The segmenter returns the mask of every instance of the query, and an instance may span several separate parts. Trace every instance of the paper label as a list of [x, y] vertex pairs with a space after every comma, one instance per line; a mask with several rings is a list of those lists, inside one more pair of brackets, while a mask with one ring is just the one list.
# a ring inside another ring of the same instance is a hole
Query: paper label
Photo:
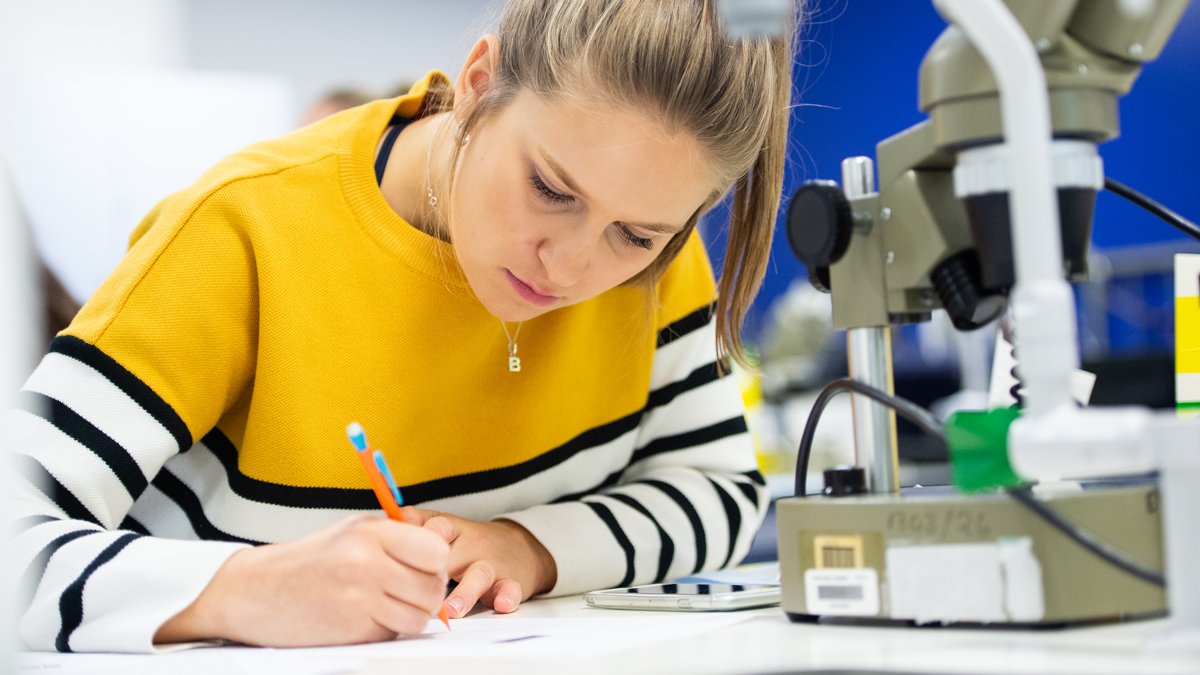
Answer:
[[914, 620], [918, 623], [945, 622], [1035, 622], [1044, 617], [1044, 594], [1041, 568], [1032, 550], [1032, 540], [1027, 537], [1012, 537], [990, 542], [949, 544], [893, 545], [885, 553], [888, 588], [888, 614], [890, 618]]
[[880, 610], [878, 574], [874, 568], [814, 568], [805, 571], [806, 612], [810, 614], [837, 616], [877, 616]]

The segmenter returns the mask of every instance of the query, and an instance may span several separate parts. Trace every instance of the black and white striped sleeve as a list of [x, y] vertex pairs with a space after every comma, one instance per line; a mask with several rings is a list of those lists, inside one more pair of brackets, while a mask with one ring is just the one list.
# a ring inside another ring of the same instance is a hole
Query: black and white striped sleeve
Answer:
[[530, 530], [552, 552], [558, 566], [558, 579], [552, 594], [569, 594], [597, 588], [656, 582], [739, 563], [746, 554], [766, 511], [767, 494], [744, 418], [744, 408], [734, 376], [718, 376], [712, 308], [707, 307], [683, 318], [659, 332], [650, 396], [637, 431], [634, 453], [622, 473], [577, 500], [541, 506], [508, 517]]
[[18, 593], [19, 633], [26, 647], [34, 650], [151, 652], [153, 635], [162, 623], [192, 602], [224, 561], [242, 545], [219, 542], [179, 541], [146, 536], [145, 528], [127, 515], [134, 501], [147, 490], [168, 459], [192, 446], [192, 436], [181, 418], [152, 389], [97, 348], [73, 337], [59, 337], [26, 383], [17, 407], [5, 413], [3, 442], [16, 469], [11, 503], [14, 516], [11, 554], [21, 575]]

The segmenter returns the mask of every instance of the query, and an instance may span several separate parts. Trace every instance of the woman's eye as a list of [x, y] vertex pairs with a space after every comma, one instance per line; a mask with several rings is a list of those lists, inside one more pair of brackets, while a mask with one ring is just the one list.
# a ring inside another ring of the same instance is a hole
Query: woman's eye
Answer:
[[[558, 192], [549, 187], [537, 173], [533, 173], [529, 178], [530, 182], [541, 198], [550, 203], [556, 205], [569, 204], [575, 200], [574, 196]], [[653, 240], [637, 235], [624, 224], [618, 224], [617, 229], [622, 241], [628, 245], [650, 251], [653, 247]]]
[[653, 249], [653, 242], [651, 239], [638, 236], [625, 225], [618, 225], [618, 230], [622, 238], [627, 244], [648, 250]]
[[560, 193], [552, 189], [542, 180], [540, 176], [535, 173], [530, 176], [530, 182], [542, 198], [553, 204], [565, 204], [573, 202], [575, 198], [573, 196]]

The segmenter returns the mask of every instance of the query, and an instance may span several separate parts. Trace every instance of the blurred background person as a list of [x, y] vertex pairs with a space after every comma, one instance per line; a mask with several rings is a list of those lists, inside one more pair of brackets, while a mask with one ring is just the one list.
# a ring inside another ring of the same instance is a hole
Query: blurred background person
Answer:
[[373, 99], [371, 94], [362, 90], [347, 87], [330, 90], [315, 100], [301, 117], [300, 126], [305, 126], [335, 113], [361, 105]]

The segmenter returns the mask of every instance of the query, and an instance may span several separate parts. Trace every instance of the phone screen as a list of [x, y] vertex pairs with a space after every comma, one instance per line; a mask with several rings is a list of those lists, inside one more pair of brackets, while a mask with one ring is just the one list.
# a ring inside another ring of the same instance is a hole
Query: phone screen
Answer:
[[646, 595], [712, 595], [777, 588], [778, 586], [754, 584], [728, 584], [686, 583], [678, 584], [670, 583], [633, 587], [608, 591], [610, 593], [616, 594], [620, 593]]

